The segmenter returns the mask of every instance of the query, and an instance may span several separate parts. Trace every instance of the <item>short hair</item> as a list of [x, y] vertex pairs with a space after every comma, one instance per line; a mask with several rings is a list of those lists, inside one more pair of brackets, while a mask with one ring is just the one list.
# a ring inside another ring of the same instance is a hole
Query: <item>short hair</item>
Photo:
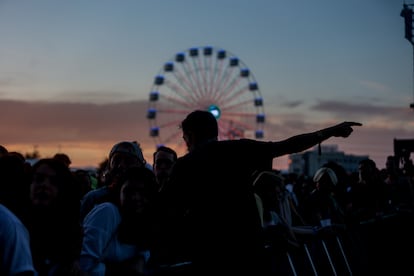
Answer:
[[202, 110], [195, 110], [186, 116], [186, 117], [182, 122], [180, 126], [184, 133], [192, 132], [197, 138], [202, 140], [207, 139], [214, 139], [218, 137], [218, 125], [217, 120], [211, 112]]
[[47, 166], [53, 170], [56, 174], [56, 179], [52, 182], [57, 186], [59, 190], [58, 194], [59, 200], [59, 205], [73, 204], [72, 209], [76, 204], [76, 208], [79, 208], [78, 204], [80, 200], [78, 200], [80, 193], [80, 186], [75, 180], [74, 175], [68, 167], [61, 161], [57, 159], [51, 158], [42, 158], [34, 163], [32, 171], [35, 174], [38, 168], [43, 165]]
[[5, 155], [9, 152], [8, 151], [6, 147], [2, 145], [0, 145], [0, 156]]
[[165, 152], [173, 155], [173, 158], [175, 162], [178, 158], [177, 152], [173, 149], [169, 147], [165, 146], [159, 146], [153, 154], [153, 161], [155, 161], [155, 158], [158, 152]]
[[54, 157], [52, 158], [60, 161], [67, 165], [70, 165], [72, 163], [70, 158], [67, 154], [63, 153], [57, 153], [53, 156]]
[[375, 168], [373, 169], [377, 168], [375, 161], [369, 158], [365, 158], [367, 159], [363, 159], [359, 161], [359, 165], [371, 167], [369, 168]]

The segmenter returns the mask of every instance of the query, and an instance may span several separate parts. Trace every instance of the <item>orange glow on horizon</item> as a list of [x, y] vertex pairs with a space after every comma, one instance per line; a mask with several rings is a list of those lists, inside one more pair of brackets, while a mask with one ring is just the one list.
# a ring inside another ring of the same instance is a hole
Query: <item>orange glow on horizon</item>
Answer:
[[[72, 162], [71, 167], [74, 168], [92, 167], [97, 168], [101, 162], [103, 162], [107, 157], [112, 147], [116, 142], [93, 143], [91, 142], [82, 142], [82, 143], [52, 144], [40, 144], [36, 145], [24, 144], [2, 144], [10, 151], [15, 151], [24, 155], [33, 153], [35, 151], [39, 152], [40, 158], [46, 158], [51, 157], [58, 152], [67, 154], [70, 158]], [[152, 165], [152, 155], [155, 149], [154, 144], [150, 143], [143, 144], [142, 142], [141, 147], [143, 151], [144, 157], [148, 163]], [[283, 157], [275, 158], [273, 162], [274, 168], [281, 170], [287, 170], [287, 157]], [[179, 157], [186, 153], [184, 152], [177, 152]]]

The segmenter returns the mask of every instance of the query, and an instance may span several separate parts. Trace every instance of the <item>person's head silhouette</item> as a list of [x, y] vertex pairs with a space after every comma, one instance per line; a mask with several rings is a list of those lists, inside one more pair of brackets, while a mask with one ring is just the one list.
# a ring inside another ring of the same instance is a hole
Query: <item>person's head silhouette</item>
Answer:
[[181, 127], [183, 134], [183, 138], [186, 144], [189, 151], [193, 150], [197, 145], [209, 141], [218, 139], [218, 125], [217, 120], [211, 112], [207, 111], [200, 110], [196, 110], [187, 115], [187, 116], [182, 122], [180, 127]]

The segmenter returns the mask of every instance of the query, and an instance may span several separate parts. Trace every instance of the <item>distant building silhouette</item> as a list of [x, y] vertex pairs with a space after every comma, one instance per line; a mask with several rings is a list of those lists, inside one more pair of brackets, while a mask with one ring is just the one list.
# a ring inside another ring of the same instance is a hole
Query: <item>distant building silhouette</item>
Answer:
[[289, 155], [289, 164], [288, 169], [289, 173], [303, 174], [308, 176], [312, 176], [320, 167], [328, 162], [335, 162], [339, 164], [344, 167], [347, 172], [354, 172], [358, 171], [358, 167], [359, 161], [370, 157], [367, 155], [348, 155], [341, 151], [338, 151], [338, 145], [321, 145], [321, 155], [319, 155], [319, 151], [317, 146], [310, 150], [302, 153], [298, 153]]
[[394, 149], [394, 155], [398, 162], [398, 163], [399, 168], [402, 164], [403, 168], [407, 163], [412, 162], [410, 159], [411, 154], [414, 153], [414, 139], [394, 139], [393, 143]]

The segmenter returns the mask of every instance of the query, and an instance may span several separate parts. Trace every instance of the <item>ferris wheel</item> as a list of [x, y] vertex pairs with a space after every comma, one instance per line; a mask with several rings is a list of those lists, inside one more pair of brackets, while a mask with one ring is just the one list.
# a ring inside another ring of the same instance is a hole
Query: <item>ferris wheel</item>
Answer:
[[263, 101], [258, 84], [249, 68], [237, 57], [224, 49], [207, 46], [205, 47], [194, 47], [178, 53], [165, 63], [155, 78], [149, 96], [149, 107], [146, 115], [150, 128], [149, 132], [155, 143], [156, 147], [163, 145], [173, 148], [181, 156], [186, 150], [179, 125], [187, 114], [197, 109], [210, 111], [216, 118], [219, 126], [219, 140], [229, 140], [243, 138], [264, 139], [264, 129], [265, 117]]

